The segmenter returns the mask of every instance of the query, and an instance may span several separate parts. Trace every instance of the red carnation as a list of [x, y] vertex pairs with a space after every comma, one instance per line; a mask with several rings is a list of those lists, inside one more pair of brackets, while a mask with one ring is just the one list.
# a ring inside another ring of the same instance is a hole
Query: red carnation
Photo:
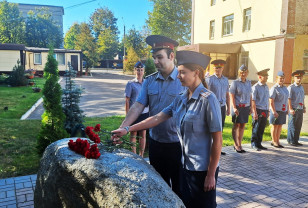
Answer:
[[89, 136], [90, 133], [91, 135], [93, 128], [94, 127], [87, 126], [85, 130], [85, 133]]
[[283, 111], [285, 111], [287, 109], [283, 107], [282, 110]]
[[245, 107], [245, 104], [243, 104], [242, 107]]
[[266, 117], [266, 113], [264, 111], [263, 113], [262, 111], [261, 116]]
[[101, 130], [101, 124], [97, 124], [94, 129], [95, 132], [100, 132]]
[[284, 104], [281, 106], [285, 107], [287, 105]]
[[303, 103], [299, 103], [300, 106], [303, 106]]

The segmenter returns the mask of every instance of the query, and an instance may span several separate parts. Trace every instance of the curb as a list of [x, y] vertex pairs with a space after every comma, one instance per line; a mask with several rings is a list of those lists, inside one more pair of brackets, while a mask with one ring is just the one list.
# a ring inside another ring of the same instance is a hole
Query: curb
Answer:
[[[22, 120], [26, 120], [35, 109], [43, 102], [43, 98], [41, 97], [26, 113], [22, 115], [23, 116], [19, 119]], [[58, 82], [59, 83], [61, 82], [63, 78], [61, 76]]]
[[40, 98], [26, 113], [19, 119], [22, 120], [26, 120], [33, 111], [43, 102], [43, 98]]

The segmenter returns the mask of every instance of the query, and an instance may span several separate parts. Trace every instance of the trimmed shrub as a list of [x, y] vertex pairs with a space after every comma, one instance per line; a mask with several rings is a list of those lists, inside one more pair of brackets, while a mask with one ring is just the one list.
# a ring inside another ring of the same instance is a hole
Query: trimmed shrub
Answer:
[[20, 66], [20, 61], [18, 59], [17, 63], [18, 64], [13, 67], [13, 70], [9, 76], [9, 78], [7, 80], [8, 84], [15, 87], [16, 86], [26, 86], [28, 82], [25, 76], [25, 70], [23, 66], [21, 64]]

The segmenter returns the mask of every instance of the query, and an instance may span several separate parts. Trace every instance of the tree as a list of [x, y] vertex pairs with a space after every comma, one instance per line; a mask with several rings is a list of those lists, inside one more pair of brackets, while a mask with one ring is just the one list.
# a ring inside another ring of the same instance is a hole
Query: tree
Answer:
[[89, 25], [85, 23], [81, 23], [80, 26], [80, 33], [76, 38], [76, 48], [74, 49], [81, 50], [82, 50], [84, 56], [83, 57], [84, 61], [86, 61], [86, 70], [87, 72], [89, 68], [93, 66], [97, 63], [99, 58], [98, 53], [98, 49], [94, 38], [91, 33], [90, 27]]
[[102, 8], [99, 8], [94, 11], [90, 18], [90, 26], [94, 33], [95, 38], [98, 39], [99, 35], [106, 29], [109, 28], [116, 36], [119, 32], [117, 26], [117, 18], [115, 18], [113, 12], [106, 7]]
[[76, 43], [77, 37], [80, 33], [80, 24], [76, 23], [74, 23], [69, 29], [67, 33], [65, 34], [64, 43], [64, 48], [69, 49], [75, 49], [76, 47]]
[[0, 43], [13, 43], [20, 44], [24, 43], [25, 27], [25, 23], [23, 18], [17, 6], [17, 4], [11, 3], [9, 3], [5, 0], [0, 2]]
[[63, 95], [62, 99], [64, 114], [66, 115], [65, 126], [66, 131], [72, 136], [76, 136], [76, 135], [79, 129], [83, 135], [83, 137], [85, 137], [85, 133], [81, 130], [85, 128], [83, 124], [83, 117], [84, 119], [83, 111], [79, 108], [79, 104], [82, 91], [80, 88], [76, 87], [76, 84], [72, 79], [74, 76], [75, 78], [77, 73], [69, 63], [69, 69], [65, 71], [64, 78], [65, 76], [65, 88], [63, 91]]
[[152, 34], [163, 35], [178, 41], [180, 45], [186, 45], [190, 42], [191, 24], [191, 1], [185, 0], [149, 0], [153, 3], [154, 7], [152, 12], [148, 11], [148, 17], [147, 24], [152, 33]]
[[154, 60], [153, 62], [153, 58], [148, 58], [145, 63], [145, 71], [144, 75], [145, 77], [157, 71], [155, 65]]
[[61, 32], [59, 27], [55, 24], [54, 23], [51, 17], [51, 13], [46, 9], [39, 9], [34, 12], [30, 11], [26, 20], [26, 42], [27, 46], [36, 47], [44, 47], [44, 48], [52, 46], [57, 48], [61, 46], [63, 38], [62, 37], [62, 32]]
[[112, 30], [108, 28], [103, 31], [100, 34], [97, 41], [99, 56], [100, 54], [101, 59], [112, 59], [116, 56], [118, 49], [118, 41], [117, 36], [111, 31]]
[[16, 65], [13, 67], [13, 71], [10, 74], [7, 81], [11, 86], [26, 86], [27, 84], [27, 80], [25, 76], [25, 70], [23, 66], [21, 64], [20, 66], [20, 61], [18, 60]]
[[62, 92], [60, 84], [58, 82], [59, 79], [58, 64], [53, 55], [53, 51], [52, 48], [49, 52], [47, 59], [47, 62], [44, 68], [44, 76], [46, 80], [43, 89], [43, 104], [45, 111], [42, 116], [41, 129], [39, 133], [37, 143], [37, 147], [39, 154], [42, 154], [47, 146], [55, 141], [68, 137], [68, 135], [64, 128], [64, 124], [65, 116], [62, 109], [61, 100]]
[[130, 47], [129, 49], [128, 47], [127, 54], [127, 58], [128, 59], [124, 60], [124, 71], [133, 71], [134, 69], [134, 65], [139, 61], [139, 57], [138, 56], [132, 47]]
[[139, 31], [136, 30], [134, 26], [133, 28], [128, 31], [128, 34], [125, 39], [125, 47], [128, 48], [132, 47], [135, 51], [139, 57], [145, 57], [146, 55], [146, 46], [144, 38]]

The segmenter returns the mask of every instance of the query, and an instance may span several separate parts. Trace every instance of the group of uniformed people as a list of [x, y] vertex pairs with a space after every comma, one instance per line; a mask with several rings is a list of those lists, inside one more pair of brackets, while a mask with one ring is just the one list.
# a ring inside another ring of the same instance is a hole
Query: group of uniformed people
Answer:
[[[156, 67], [158, 71], [148, 76], [143, 80], [139, 94], [134, 103], [129, 109], [126, 116], [119, 129], [113, 131], [115, 140], [124, 135], [142, 130], [149, 129], [149, 157], [150, 163], [172, 189], [182, 200], [186, 207], [216, 207], [216, 185], [219, 169], [219, 162], [222, 145], [222, 131], [224, 124], [225, 116], [232, 112], [232, 119], [234, 123], [232, 133], [235, 143], [234, 147], [237, 152], [246, 152], [242, 148], [241, 143], [245, 126], [248, 121], [248, 116], [250, 112], [250, 105], [255, 106], [254, 113], [260, 113], [258, 103], [253, 104], [251, 82], [247, 80], [248, 70], [246, 66], [241, 66], [239, 70], [239, 79], [233, 81], [229, 90], [228, 79], [221, 74], [226, 63], [222, 60], [216, 60], [212, 62], [216, 74], [206, 78], [204, 72], [210, 61], [210, 57], [203, 54], [191, 51], [179, 51], [175, 54], [174, 49], [179, 43], [169, 38], [158, 35], [151, 35], [146, 38], [146, 42], [152, 47], [152, 55]], [[135, 122], [142, 113], [147, 105], [149, 109], [149, 117], [137, 123]], [[278, 122], [279, 113], [279, 108], [273, 112], [275, 122]], [[253, 138], [253, 143], [258, 147], [262, 146], [258, 138]], [[300, 112], [298, 106], [293, 106], [296, 115]], [[260, 118], [259, 114], [255, 115], [256, 120]]]

